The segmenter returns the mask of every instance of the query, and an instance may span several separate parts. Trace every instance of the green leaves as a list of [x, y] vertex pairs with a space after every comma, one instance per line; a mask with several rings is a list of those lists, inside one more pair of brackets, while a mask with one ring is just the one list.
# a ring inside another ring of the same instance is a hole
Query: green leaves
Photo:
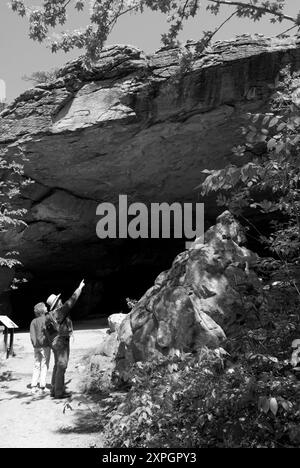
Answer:
[[258, 400], [258, 410], [264, 413], [265, 414], [272, 413], [274, 417], [276, 417], [280, 408], [280, 407], [286, 412], [288, 412], [292, 410], [293, 406], [291, 402], [284, 399], [285, 398], [279, 397], [277, 400], [275, 397], [271, 397], [261, 396]]
[[[274, 213], [281, 214], [287, 221], [276, 226], [274, 234], [269, 237], [269, 246], [281, 259], [292, 258], [300, 254], [300, 157], [300, 108], [296, 105], [298, 101], [300, 85], [300, 72], [292, 74], [286, 68], [281, 74], [271, 101], [271, 112], [265, 113], [246, 114], [247, 125], [243, 127], [242, 132], [245, 137], [244, 145], [233, 146], [233, 155], [237, 165], [232, 164], [223, 169], [206, 171], [207, 176], [202, 185], [202, 194], [205, 195], [213, 191], [223, 191], [218, 195], [217, 202], [222, 206], [226, 206], [237, 217], [241, 216], [247, 221], [245, 214], [249, 207], [266, 214]], [[240, 157], [246, 155], [250, 158], [250, 154], [256, 154], [251, 161], [245, 164], [241, 164]], [[259, 237], [266, 240], [266, 236]]]
[[[107, 435], [109, 447], [213, 447], [253, 447], [260, 446], [269, 447], [276, 446], [277, 439], [284, 446], [291, 423], [295, 424], [299, 419], [296, 410], [299, 397], [297, 386], [293, 387], [292, 381], [283, 376], [283, 363], [273, 355], [266, 353], [271, 339], [278, 338], [278, 332], [275, 328], [268, 336], [262, 328], [259, 333], [264, 333], [264, 340], [259, 339], [249, 356], [239, 349], [237, 355], [233, 349], [230, 355], [222, 348], [213, 351], [203, 348], [198, 357], [174, 351], [172, 355], [149, 362], [140, 363], [132, 368], [132, 375], [139, 375], [138, 382], [133, 384], [128, 394], [124, 394], [122, 403], [108, 413], [109, 422]], [[237, 338], [238, 343], [243, 343], [246, 350], [246, 335], [257, 335], [258, 331], [254, 329]], [[222, 359], [223, 366], [216, 371], [216, 359]], [[254, 353], [258, 345], [262, 353]]]
[[272, 397], [271, 397], [269, 401], [270, 409], [270, 410], [274, 416], [276, 416], [278, 409], [278, 404], [276, 398]]
[[54, 70], [46, 71], [40, 71], [34, 72], [29, 76], [25, 75], [21, 78], [25, 81], [29, 81], [33, 83], [35, 85], [42, 83], [50, 83], [58, 78], [59, 73], [59, 69], [52, 69]]
[[82, 0], [78, 0], [80, 1], [77, 1], [75, 5], [75, 10], [76, 8], [79, 12], [82, 11], [83, 11], [84, 7], [84, 1]]
[[265, 200], [260, 203], [256, 203], [255, 206], [260, 208], [263, 213], [270, 213], [278, 210], [278, 204], [271, 201]]
[[[0, 189], [0, 230], [2, 233], [10, 229], [12, 230], [26, 227], [26, 223], [24, 222], [23, 218], [27, 210], [19, 206], [18, 199], [23, 188], [27, 186], [30, 182], [24, 175], [23, 165], [24, 157], [23, 150], [19, 147], [16, 152], [13, 160], [12, 157], [8, 158], [7, 150], [0, 150], [0, 170], [1, 174]], [[17, 254], [16, 252], [8, 252], [3, 248], [1, 249], [0, 266], [12, 268], [22, 263], [16, 258]]]
[[24, 17], [26, 14], [26, 8], [23, 1], [17, 0], [11, 0], [11, 7], [12, 11], [16, 12], [22, 17]]
[[[51, 39], [50, 47], [53, 53], [59, 50], [67, 52], [75, 48], [86, 48], [85, 63], [97, 59], [109, 35], [121, 16], [130, 13], [143, 13], [145, 9], [149, 9], [160, 12], [167, 16], [168, 29], [162, 36], [162, 43], [167, 46], [175, 46], [178, 42], [178, 35], [183, 28], [187, 20], [196, 16], [202, 4], [194, 0], [187, 0], [183, 2], [178, 0], [90, 0], [90, 16], [88, 22], [81, 31], [72, 31], [60, 35], [59, 39]], [[49, 34], [58, 26], [66, 25], [67, 19], [67, 10], [73, 8], [78, 12], [83, 12], [86, 1], [82, 0], [76, 0], [71, 2], [67, 0], [46, 0], [40, 1], [38, 7], [27, 9], [23, 0], [10, 0], [11, 9], [22, 17], [26, 16], [29, 23], [29, 37], [35, 41], [42, 42], [49, 38]], [[299, 22], [299, 17], [293, 18], [283, 13], [284, 2], [280, 0], [271, 2], [265, 1], [260, 2], [254, 1], [239, 2], [227, 0], [206, 0], [206, 9], [214, 15], [218, 15], [223, 5], [233, 8], [229, 17], [210, 31], [204, 31], [203, 35], [196, 48], [196, 53], [202, 53], [208, 46], [211, 40], [220, 29], [234, 16], [242, 18], [248, 18], [253, 21], [259, 20], [266, 15], [271, 15], [271, 22], [281, 22], [284, 18], [297, 26]]]
[[270, 408], [270, 400], [268, 398], [264, 397], [260, 397], [258, 401], [258, 408], [259, 410], [264, 412], [265, 414], [268, 413], [268, 412]]

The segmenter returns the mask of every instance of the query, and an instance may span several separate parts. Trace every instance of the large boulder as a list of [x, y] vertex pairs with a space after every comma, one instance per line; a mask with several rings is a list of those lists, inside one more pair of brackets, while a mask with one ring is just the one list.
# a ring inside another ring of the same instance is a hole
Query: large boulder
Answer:
[[116, 313], [111, 315], [108, 317], [108, 323], [109, 329], [111, 333], [118, 331], [123, 320], [125, 319], [126, 315], [127, 314], [120, 313]]
[[188, 250], [183, 252], [176, 257], [169, 271], [164, 272], [159, 275], [153, 287], [149, 289], [122, 322], [118, 332], [119, 347], [116, 357], [116, 368], [119, 372], [126, 371], [133, 362], [148, 360], [155, 356], [168, 354], [172, 350], [177, 349], [187, 352], [197, 352], [204, 346], [219, 347], [228, 335], [235, 333], [241, 324], [254, 319], [264, 301], [261, 284], [252, 267], [256, 263], [257, 255], [240, 245], [244, 239], [242, 228], [229, 212], [224, 212], [217, 220], [217, 224], [206, 232], [204, 244], [198, 238]]
[[108, 332], [98, 347], [97, 350], [96, 354], [100, 354], [99, 355], [108, 357], [113, 359], [116, 355], [118, 350], [119, 344], [118, 336], [118, 332], [114, 331], [116, 332]]

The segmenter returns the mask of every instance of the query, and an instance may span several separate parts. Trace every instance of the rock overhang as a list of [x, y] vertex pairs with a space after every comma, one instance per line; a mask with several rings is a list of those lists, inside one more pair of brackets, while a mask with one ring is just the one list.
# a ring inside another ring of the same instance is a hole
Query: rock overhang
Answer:
[[[60, 70], [56, 81], [39, 85], [22, 94], [0, 114], [0, 147], [5, 147], [13, 157], [18, 146], [22, 146], [26, 156], [25, 173], [36, 182], [25, 191], [21, 201], [28, 209], [28, 227], [15, 235], [4, 236], [3, 243], [19, 249], [25, 268], [36, 273], [49, 270], [73, 271], [78, 261], [78, 270], [87, 265], [92, 271], [100, 260], [104, 272], [115, 271], [117, 260], [111, 261], [113, 255], [127, 248], [119, 239], [111, 246], [96, 237], [96, 205], [104, 201], [116, 203], [120, 194], [127, 194], [129, 201], [154, 202], [203, 201], [195, 189], [203, 177], [201, 170], [225, 167], [228, 162], [237, 163], [230, 150], [233, 146], [242, 142], [243, 137], [240, 131], [244, 112], [265, 110], [279, 71], [289, 64], [295, 70], [300, 68], [300, 41], [296, 38], [282, 40], [243, 36], [235, 40], [215, 43], [208, 51], [198, 56], [189, 69], [180, 74], [180, 57], [183, 49], [164, 48], [149, 57], [136, 48], [127, 46], [111, 46], [104, 50], [97, 64], [90, 71], [83, 68], [81, 60], [73, 61]], [[205, 217], [212, 222], [217, 212], [214, 196], [205, 199]], [[124, 257], [124, 265], [140, 254], [142, 264], [146, 256], [132, 248], [129, 257]], [[190, 41], [184, 49], [192, 51], [196, 44]]]

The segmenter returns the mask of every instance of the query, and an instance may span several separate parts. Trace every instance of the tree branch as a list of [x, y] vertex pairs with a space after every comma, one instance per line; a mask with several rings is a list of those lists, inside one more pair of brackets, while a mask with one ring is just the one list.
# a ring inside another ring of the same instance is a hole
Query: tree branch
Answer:
[[299, 28], [299, 25], [295, 24], [297, 25], [294, 25], [281, 33], [276, 36], [276, 37], [280, 37], [287, 33], [288, 32], [296, 28], [300, 29]]
[[237, 14], [237, 11], [234, 12], [224, 21], [220, 24], [210, 36], [208, 42], [207, 40], [207, 45], [211, 40], [217, 33], [227, 22], [231, 20], [231, 18]]
[[244, 8], [248, 8], [260, 12], [262, 12], [270, 14], [292, 22], [297, 24], [297, 18], [292, 17], [284, 14], [280, 12], [274, 11], [268, 8], [262, 6], [258, 6], [251, 3], [244, 3], [240, 1], [224, 0], [207, 0], [210, 2], [215, 3], [220, 5], [233, 6]]
[[64, 10], [68, 5], [70, 3], [72, 3], [70, 2], [74, 0], [67, 0], [65, 4], [63, 6]]
[[189, 0], [186, 0], [186, 1], [183, 7], [182, 12], [180, 16], [182, 17], [180, 18], [184, 18], [186, 8], [188, 4]]
[[118, 12], [112, 19], [108, 24], [108, 27], [110, 27], [110, 31], [112, 30], [117, 21], [122, 15], [126, 14], [131, 11], [136, 10], [138, 9], [138, 5], [133, 5], [135, 6], [130, 7], [127, 9], [121, 12]]

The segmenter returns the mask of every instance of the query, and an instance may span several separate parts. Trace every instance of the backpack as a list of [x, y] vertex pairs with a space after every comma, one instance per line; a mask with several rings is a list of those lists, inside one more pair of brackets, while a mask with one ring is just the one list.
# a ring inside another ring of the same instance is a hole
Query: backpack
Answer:
[[67, 334], [72, 335], [73, 333], [73, 329], [72, 322], [69, 317], [65, 316], [63, 320], [59, 323], [56, 318], [55, 310], [48, 312], [45, 316], [45, 333], [50, 344], [58, 334], [66, 334], [63, 332], [67, 332]]
[[53, 311], [48, 312], [50, 313], [45, 314], [45, 322], [46, 334], [48, 335], [48, 339], [49, 337], [53, 339], [58, 333], [60, 325], [59, 324], [56, 319], [54, 314]]

